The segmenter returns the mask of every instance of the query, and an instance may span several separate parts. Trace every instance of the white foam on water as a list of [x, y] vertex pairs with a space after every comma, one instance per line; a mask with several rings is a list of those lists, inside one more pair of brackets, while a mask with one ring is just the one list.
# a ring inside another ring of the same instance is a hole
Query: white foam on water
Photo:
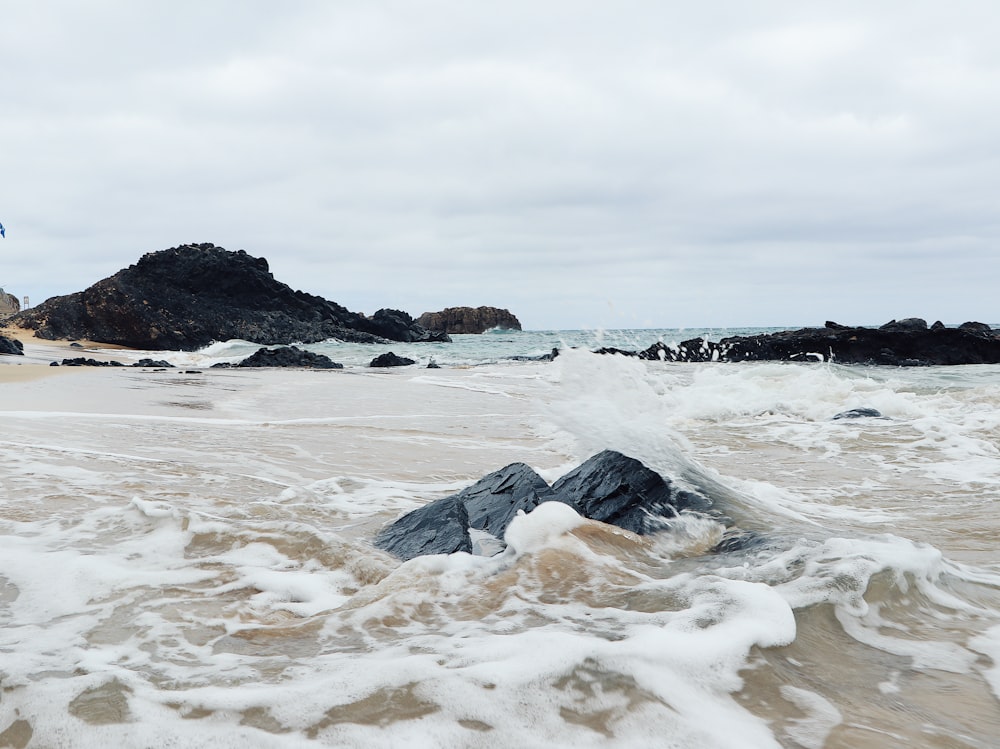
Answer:
[[784, 733], [804, 749], [822, 749], [832, 729], [841, 723], [843, 718], [839, 710], [821, 695], [789, 685], [782, 685], [781, 690], [782, 696], [794, 704], [805, 713], [805, 717], [790, 720]]
[[[933, 545], [867, 529], [914, 519], [917, 504], [963, 499], [954, 485], [972, 486], [987, 505], [996, 465], [987, 445], [995, 427], [989, 381], [966, 388], [926, 388], [921, 373], [873, 376], [834, 366], [675, 366], [568, 351], [551, 366], [440, 375], [455, 387], [411, 377], [315, 377], [278, 373], [226, 376], [175, 387], [185, 397], [210, 388], [215, 411], [186, 421], [180, 406], [158, 406], [168, 388], [109, 373], [71, 379], [78, 384], [133, 383], [115, 393], [114, 409], [98, 398], [81, 409], [22, 406], [7, 419], [0, 455], [5, 481], [0, 497], [0, 734], [18, 720], [29, 722], [38, 746], [532, 746], [819, 747], [843, 729], [844, 704], [802, 675], [774, 690], [789, 712], [779, 726], [741, 700], [760, 653], [797, 645], [804, 613], [829, 606], [829, 627], [893, 665], [871, 687], [895, 707], [908, 698], [914, 672], [934, 685], [942, 672], [984, 679], [998, 691], [1000, 572], [988, 563], [957, 563]], [[456, 554], [398, 562], [370, 547], [379, 525], [520, 458], [551, 480], [598, 449], [620, 449], [678, 481], [702, 480], [757, 523], [764, 545], [723, 555], [709, 553], [724, 529], [718, 520], [685, 514], [661, 534], [642, 538], [580, 518], [567, 506], [548, 502], [512, 523], [504, 552], [493, 558]], [[831, 412], [872, 404], [890, 418], [847, 423], [830, 421]], [[957, 537], [977, 529], [936, 513], [931, 532]], [[938, 471], [951, 460], [967, 461], [973, 482]], [[945, 706], [923, 720], [946, 726]], [[989, 514], [981, 515], [984, 537], [991, 539]]]

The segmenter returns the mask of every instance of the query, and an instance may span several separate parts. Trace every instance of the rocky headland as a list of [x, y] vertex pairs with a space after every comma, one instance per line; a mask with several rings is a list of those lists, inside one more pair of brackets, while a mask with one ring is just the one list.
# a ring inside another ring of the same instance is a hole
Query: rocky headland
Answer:
[[923, 319], [908, 318], [898, 321], [894, 320], [877, 328], [844, 326], [828, 320], [823, 328], [810, 328], [748, 336], [726, 337], [715, 343], [701, 337], [684, 341], [674, 346], [659, 342], [642, 351], [629, 351], [618, 349], [599, 349], [597, 353], [618, 353], [643, 359], [676, 362], [808, 361], [901, 366], [1000, 364], [1000, 333], [980, 322], [968, 322], [952, 329], [937, 321], [929, 327]]
[[392, 341], [418, 342], [449, 341], [447, 334], [429, 331], [416, 323], [405, 311], [381, 310], [369, 318], [324, 298], [292, 289], [272, 276], [266, 259], [254, 257], [241, 250], [232, 252], [209, 243], [185, 245], [144, 255], [138, 262], [80, 292], [54, 298], [10, 318], [9, 324], [33, 330], [36, 337], [52, 340], [84, 339], [148, 350], [196, 350], [216, 341], [239, 339], [267, 345], [316, 342], [333, 338], [349, 342], [382, 343]]
[[452, 334], [480, 334], [492, 329], [521, 330], [521, 323], [509, 310], [486, 306], [474, 307], [451, 307], [438, 312], [425, 312], [416, 319], [417, 324], [428, 330]]

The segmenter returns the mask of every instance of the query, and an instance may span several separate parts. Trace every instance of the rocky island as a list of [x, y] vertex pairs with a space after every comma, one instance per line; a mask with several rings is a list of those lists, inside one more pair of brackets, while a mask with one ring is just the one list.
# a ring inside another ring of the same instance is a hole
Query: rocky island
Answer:
[[481, 334], [491, 329], [522, 330], [521, 323], [509, 310], [486, 306], [474, 307], [451, 307], [438, 312], [425, 312], [417, 318], [417, 324], [428, 330], [442, 332], [448, 334]]
[[318, 296], [292, 289], [272, 276], [266, 259], [254, 257], [241, 250], [232, 252], [208, 243], [190, 244], [143, 255], [138, 262], [78, 293], [53, 298], [9, 318], [9, 324], [33, 330], [36, 337], [53, 340], [85, 339], [147, 350], [196, 350], [216, 341], [240, 339], [263, 344], [311, 343], [332, 338], [350, 342], [380, 343], [392, 341], [435, 342], [450, 340], [445, 333], [427, 331], [403, 311], [382, 309], [369, 318]]

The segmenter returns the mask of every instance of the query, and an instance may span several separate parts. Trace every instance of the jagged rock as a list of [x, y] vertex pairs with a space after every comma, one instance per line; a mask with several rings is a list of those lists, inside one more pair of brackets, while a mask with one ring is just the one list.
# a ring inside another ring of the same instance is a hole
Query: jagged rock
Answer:
[[23, 355], [23, 344], [19, 341], [15, 339], [10, 339], [0, 335], [0, 355]]
[[671, 483], [636, 459], [608, 450], [596, 455], [552, 485], [553, 498], [569, 505], [582, 516], [610, 524], [642, 535], [662, 526], [655, 518], [674, 517], [682, 510], [708, 511], [712, 506], [709, 500], [694, 493], [676, 489]]
[[234, 365], [229, 363], [220, 363], [213, 365], [213, 368], [251, 368], [274, 367], [292, 367], [322, 369], [342, 369], [343, 365], [335, 362], [325, 355], [303, 350], [293, 346], [273, 349], [261, 348], [249, 357]]
[[522, 330], [521, 323], [509, 310], [485, 306], [475, 307], [451, 307], [438, 312], [425, 312], [416, 320], [417, 324], [429, 330], [440, 331], [452, 334], [479, 334], [494, 328], [514, 330]]
[[370, 367], [381, 368], [407, 366], [415, 364], [415, 360], [404, 357], [400, 357], [392, 352], [388, 352], [375, 357], [369, 364]]
[[882, 414], [877, 409], [865, 407], [867, 408], [857, 408], [838, 413], [832, 417], [834, 420], [845, 419], [870, 418], [881, 418]]
[[[37, 337], [48, 339], [86, 339], [150, 350], [195, 350], [215, 341], [238, 339], [264, 344], [308, 343], [333, 338], [353, 342], [386, 342], [387, 338], [367, 331], [369, 320], [333, 302], [292, 288], [274, 279], [264, 258], [254, 258], [242, 250], [233, 253], [209, 243], [186, 245], [144, 255], [138, 262], [80, 292], [50, 299], [11, 318], [12, 323], [34, 331]], [[414, 325], [406, 340], [422, 340], [423, 331]]]
[[[677, 489], [673, 484], [635, 459], [614, 451], [605, 451], [594, 456], [550, 486], [527, 465], [517, 462], [488, 475], [459, 493], [431, 503], [402, 517], [379, 533], [375, 539], [376, 546], [405, 559], [412, 558], [414, 549], [419, 548], [419, 554], [451, 553], [458, 549], [460, 515], [457, 505], [465, 511], [465, 539], [469, 538], [469, 530], [484, 531], [500, 539], [519, 511], [529, 512], [545, 501], [558, 501], [568, 505], [581, 515], [640, 534], [650, 533], [663, 527], [664, 519], [675, 517], [683, 510], [712, 512], [712, 501], [694, 492]], [[405, 529], [418, 528], [420, 532], [415, 542], [407, 541]], [[448, 528], [440, 536], [431, 538], [426, 528]]]
[[508, 524], [522, 510], [528, 513], [541, 502], [553, 497], [553, 491], [539, 475], [524, 463], [514, 463], [486, 476], [475, 484], [454, 496], [462, 500], [468, 512], [471, 527], [501, 537]]
[[420, 323], [415, 324], [410, 315], [400, 310], [380, 309], [370, 318], [366, 318], [360, 323], [361, 329], [386, 339], [405, 342], [450, 342], [451, 339], [445, 331], [428, 329]]
[[155, 368], [174, 368], [174, 365], [164, 360], [155, 360], [148, 358], [143, 358], [133, 364], [132, 367]]
[[464, 503], [457, 494], [428, 505], [405, 515], [379, 532], [375, 539], [375, 545], [404, 560], [427, 554], [448, 554], [460, 551], [472, 552], [472, 545], [469, 533], [469, 517]]

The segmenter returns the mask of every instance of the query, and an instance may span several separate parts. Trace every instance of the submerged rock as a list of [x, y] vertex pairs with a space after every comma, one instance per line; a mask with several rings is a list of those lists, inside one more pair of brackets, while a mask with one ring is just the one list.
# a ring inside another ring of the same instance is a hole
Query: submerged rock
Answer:
[[[615, 451], [605, 451], [594, 456], [550, 486], [534, 470], [522, 463], [514, 463], [488, 475], [459, 493], [431, 503], [402, 517], [377, 534], [374, 545], [403, 559], [424, 554], [445, 554], [464, 549], [471, 531], [483, 531], [499, 539], [519, 512], [530, 512], [544, 502], [555, 501], [568, 505], [582, 516], [610, 524], [642, 535], [662, 528], [665, 521], [686, 510], [710, 512], [713, 504], [707, 497], [676, 488], [672, 483], [636, 460]], [[415, 539], [408, 539], [410, 529], [420, 530]], [[458, 528], [463, 521], [458, 505], [464, 510], [464, 529]], [[436, 536], [429, 533], [432, 528], [442, 529]]]
[[857, 408], [838, 413], [832, 417], [834, 420], [845, 419], [870, 418], [881, 418], [882, 414], [877, 409], [871, 408]]
[[428, 332], [411, 321], [397, 320], [395, 325], [378, 326], [379, 335], [369, 331], [374, 322], [331, 301], [293, 289], [273, 278], [266, 259], [253, 257], [243, 251], [232, 252], [208, 243], [185, 245], [144, 255], [138, 262], [78, 293], [54, 298], [10, 318], [11, 323], [34, 331], [37, 337], [47, 339], [87, 339], [149, 350], [194, 350], [222, 340], [241, 339], [262, 344], [310, 343], [332, 338], [346, 341], [367, 343], [394, 340], [428, 340]]

